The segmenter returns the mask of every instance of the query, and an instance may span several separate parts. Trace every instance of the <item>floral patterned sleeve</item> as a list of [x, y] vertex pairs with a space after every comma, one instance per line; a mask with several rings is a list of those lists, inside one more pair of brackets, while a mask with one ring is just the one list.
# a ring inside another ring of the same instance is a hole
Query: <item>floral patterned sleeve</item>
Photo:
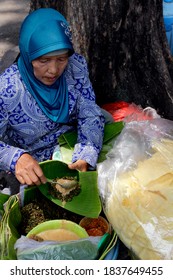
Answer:
[[100, 108], [95, 101], [95, 95], [90, 81], [89, 76], [86, 60], [80, 55], [80, 63], [82, 67], [81, 72], [82, 74], [77, 76], [77, 92], [78, 90], [77, 99], [77, 108], [76, 106], [78, 125], [78, 136], [77, 143], [75, 147], [72, 159], [72, 163], [78, 160], [78, 159], [82, 159], [86, 161], [93, 169], [96, 165], [99, 153], [102, 147], [103, 136], [104, 130], [104, 126], [105, 120]]
[[6, 170], [14, 172], [15, 166], [15, 164], [18, 158], [24, 153], [25, 153], [25, 149], [20, 148], [16, 146], [13, 140], [13, 134], [11, 133], [9, 121], [9, 111], [13, 117], [14, 116], [15, 116], [13, 109], [18, 103], [18, 98], [16, 97], [14, 87], [15, 89], [15, 77], [16, 67], [17, 66], [13, 65], [7, 69], [6, 70], [6, 71], [0, 75], [0, 170]]
[[12, 145], [7, 144], [3, 141], [6, 140], [8, 141], [6, 142], [10, 142], [8, 135], [7, 136], [6, 132], [8, 129], [8, 117], [7, 112], [3, 109], [4, 107], [4, 102], [2, 98], [1, 100], [0, 109], [1, 107], [0, 114], [0, 170], [9, 170], [13, 172], [14, 172], [15, 164], [16, 160], [24, 153], [25, 153], [25, 150], [23, 149], [18, 148]]

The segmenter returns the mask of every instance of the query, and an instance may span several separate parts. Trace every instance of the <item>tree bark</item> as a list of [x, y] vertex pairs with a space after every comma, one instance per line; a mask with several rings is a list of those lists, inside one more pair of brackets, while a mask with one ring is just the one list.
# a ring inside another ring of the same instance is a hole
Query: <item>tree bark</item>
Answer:
[[144, 108], [150, 106], [156, 109], [159, 114], [163, 117], [173, 120], [173, 61], [167, 41], [163, 19], [163, 9], [162, 0], [82, 0], [40, 1], [31, 1], [31, 10], [43, 7], [51, 7], [60, 11], [67, 19], [70, 23], [73, 31], [73, 39], [75, 50], [85, 56], [88, 61], [90, 76], [96, 95], [98, 105], [110, 102], [122, 100], [128, 102], [140, 105]]

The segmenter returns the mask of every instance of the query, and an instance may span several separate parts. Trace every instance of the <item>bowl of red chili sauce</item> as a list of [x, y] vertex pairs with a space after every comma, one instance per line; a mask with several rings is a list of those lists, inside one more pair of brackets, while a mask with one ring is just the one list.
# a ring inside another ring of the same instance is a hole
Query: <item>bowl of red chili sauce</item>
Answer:
[[79, 225], [84, 228], [87, 232], [89, 236], [100, 236], [104, 235], [104, 234], [109, 232], [110, 234], [111, 228], [109, 222], [104, 218], [101, 216], [97, 217], [99, 218], [91, 218], [85, 217], [80, 221]]

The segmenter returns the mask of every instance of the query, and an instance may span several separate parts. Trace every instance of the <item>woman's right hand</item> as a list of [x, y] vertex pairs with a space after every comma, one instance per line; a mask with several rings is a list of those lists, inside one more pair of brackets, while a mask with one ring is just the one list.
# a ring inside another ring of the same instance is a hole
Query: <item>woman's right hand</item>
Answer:
[[21, 156], [18, 160], [15, 167], [15, 175], [18, 180], [21, 184], [31, 185], [35, 185], [39, 186], [41, 184], [45, 184], [47, 181], [45, 177], [41, 168], [38, 163], [33, 157], [26, 153], [25, 153], [21, 155]]

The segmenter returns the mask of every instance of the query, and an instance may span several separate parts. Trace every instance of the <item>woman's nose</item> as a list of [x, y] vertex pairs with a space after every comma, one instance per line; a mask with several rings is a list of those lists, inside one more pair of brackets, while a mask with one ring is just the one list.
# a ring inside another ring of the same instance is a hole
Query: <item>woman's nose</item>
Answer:
[[55, 62], [51, 62], [49, 65], [48, 73], [49, 72], [51, 74], [57, 74], [59, 72], [59, 68], [57, 63]]

